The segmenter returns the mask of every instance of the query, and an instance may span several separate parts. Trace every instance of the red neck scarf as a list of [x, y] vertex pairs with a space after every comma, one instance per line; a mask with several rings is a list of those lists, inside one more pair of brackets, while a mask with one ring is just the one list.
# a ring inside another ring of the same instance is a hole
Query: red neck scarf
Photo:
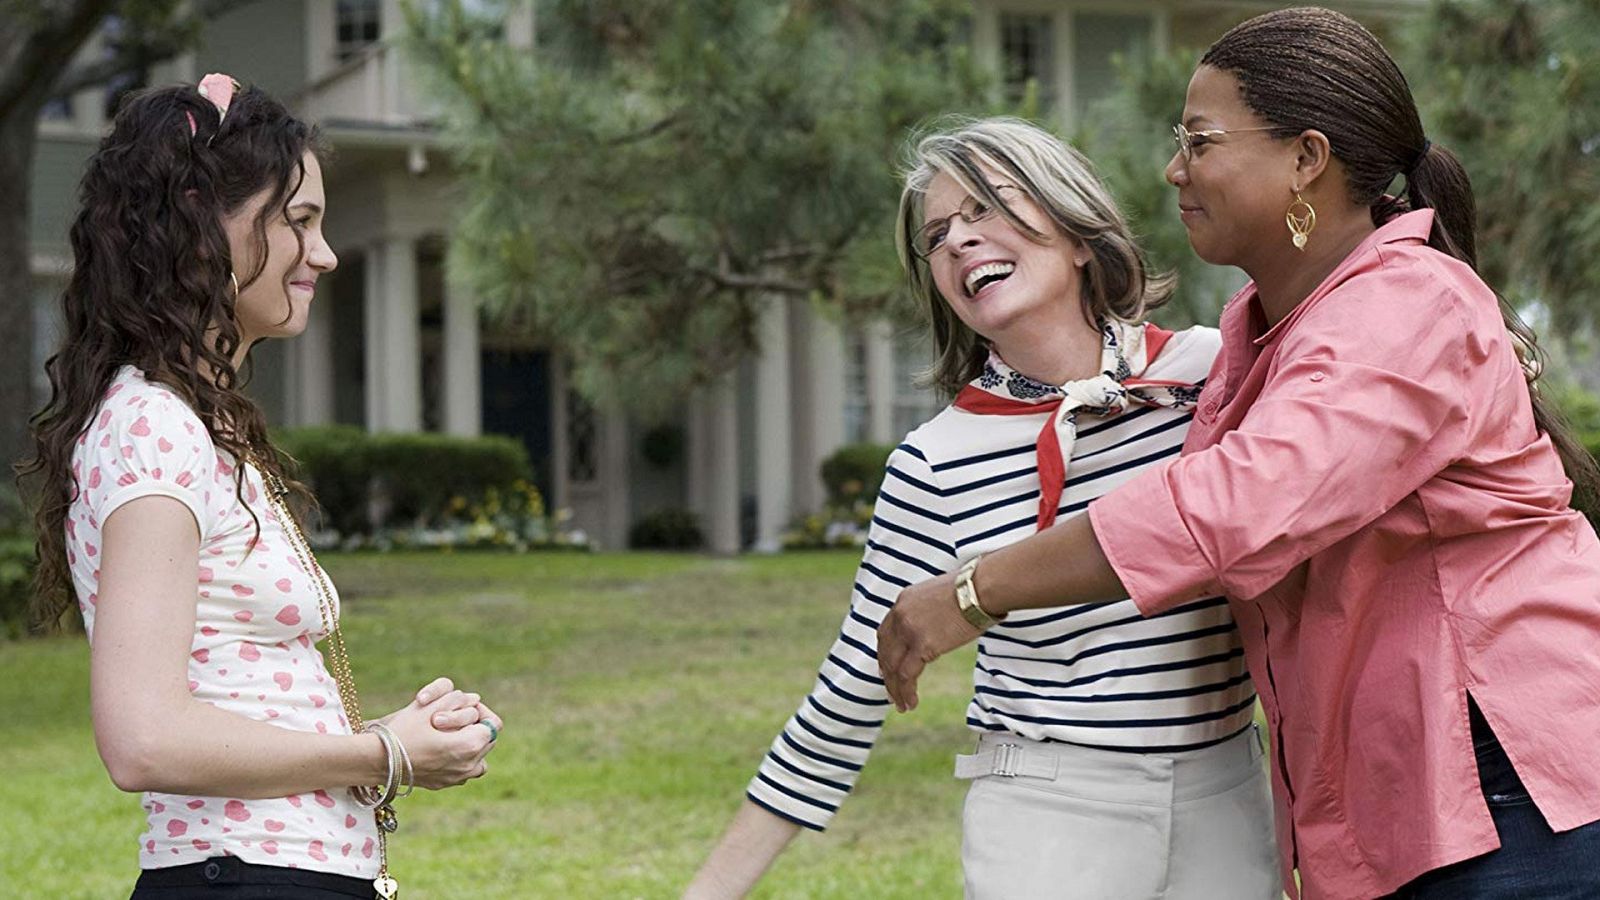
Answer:
[[961, 390], [954, 402], [955, 407], [977, 415], [1034, 415], [1051, 412], [1036, 441], [1036, 455], [1041, 487], [1037, 527], [1040, 531], [1055, 523], [1076, 433], [1078, 414], [1114, 416], [1134, 403], [1178, 409], [1193, 407], [1200, 387], [1187, 383], [1139, 378], [1174, 334], [1151, 324], [1138, 325], [1110, 322], [1101, 325], [1104, 338], [1100, 375], [1058, 386], [1045, 385], [1013, 371], [993, 352], [982, 376]]

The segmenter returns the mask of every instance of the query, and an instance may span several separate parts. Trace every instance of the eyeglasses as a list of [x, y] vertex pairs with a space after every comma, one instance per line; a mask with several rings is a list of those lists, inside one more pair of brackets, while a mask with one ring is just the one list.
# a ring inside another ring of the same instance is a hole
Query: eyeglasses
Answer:
[[[958, 216], [967, 224], [974, 224], [995, 215], [996, 209], [977, 197], [969, 195], [962, 202], [956, 212], [942, 218], [929, 220], [912, 236], [911, 248], [916, 255], [925, 260], [945, 244], [953, 217]], [[992, 185], [992, 189], [998, 194], [1003, 191], [1018, 191], [1015, 186], [1007, 184]]]
[[1173, 134], [1179, 150], [1187, 161], [1192, 161], [1194, 148], [1211, 143], [1217, 136], [1255, 132], [1279, 131], [1279, 126], [1237, 129], [1211, 129], [1199, 131], [1190, 131], [1180, 123], [1173, 126]]

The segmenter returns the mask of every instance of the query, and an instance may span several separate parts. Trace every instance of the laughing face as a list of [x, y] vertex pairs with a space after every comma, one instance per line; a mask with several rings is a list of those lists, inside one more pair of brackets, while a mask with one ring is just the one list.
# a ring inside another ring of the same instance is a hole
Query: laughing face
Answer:
[[1082, 265], [1087, 262], [1088, 252], [1080, 243], [1059, 231], [1039, 205], [999, 173], [986, 169], [983, 175], [1015, 216], [1044, 237], [1043, 241], [1022, 231], [969, 193], [952, 177], [941, 172], [932, 179], [924, 199], [925, 222], [945, 222], [943, 242], [927, 257], [935, 285], [956, 316], [972, 330], [994, 343], [1019, 328], [1033, 328], [1065, 311], [1078, 315]]

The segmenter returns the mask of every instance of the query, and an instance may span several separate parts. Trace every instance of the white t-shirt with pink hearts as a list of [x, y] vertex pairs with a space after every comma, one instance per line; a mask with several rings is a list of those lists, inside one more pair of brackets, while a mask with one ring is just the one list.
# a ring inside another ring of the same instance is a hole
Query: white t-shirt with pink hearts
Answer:
[[[194, 698], [235, 714], [287, 729], [349, 735], [338, 691], [314, 642], [325, 636], [317, 587], [297, 559], [281, 523], [265, 497], [259, 472], [246, 465], [245, 493], [250, 509], [238, 497], [233, 456], [215, 446], [199, 418], [176, 393], [127, 365], [120, 370], [74, 451], [73, 472], [80, 490], [66, 518], [68, 560], [82, 615], [91, 642], [98, 599], [100, 526], [115, 509], [137, 497], [168, 496], [185, 504], [195, 517], [201, 537], [196, 586], [196, 621], [188, 668], [188, 687]], [[143, 798], [149, 826], [140, 839], [140, 868], [152, 869], [187, 864], [226, 854], [251, 862], [368, 878], [378, 875], [377, 834], [372, 813], [354, 802], [347, 787], [331, 785], [306, 795], [254, 800], [147, 793]]]

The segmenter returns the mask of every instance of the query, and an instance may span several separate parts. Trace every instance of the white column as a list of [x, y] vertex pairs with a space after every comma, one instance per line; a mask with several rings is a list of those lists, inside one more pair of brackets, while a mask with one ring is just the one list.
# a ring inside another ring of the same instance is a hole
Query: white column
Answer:
[[402, 102], [404, 62], [399, 43], [404, 38], [405, 22], [402, 0], [382, 0], [380, 8], [380, 34], [384, 45], [376, 59], [380, 64], [382, 72], [382, 105], [378, 108], [381, 121], [391, 124], [401, 124], [405, 118]]
[[368, 431], [419, 431], [421, 426], [421, 364], [416, 250], [414, 238], [387, 238], [371, 253], [367, 270], [365, 305], [367, 348], [366, 366]]
[[794, 387], [794, 420], [798, 423], [793, 442], [793, 472], [794, 510], [801, 512], [816, 512], [825, 505], [826, 493], [820, 474], [821, 463], [845, 442], [846, 360], [844, 337], [837, 323], [807, 302], [797, 301], [790, 308], [795, 347], [792, 356]]
[[1171, 52], [1172, 38], [1172, 9], [1164, 7], [1154, 10], [1152, 22], [1152, 44], [1151, 49], [1153, 58], [1163, 58]]
[[756, 428], [757, 526], [754, 550], [768, 554], [781, 550], [782, 533], [793, 511], [791, 425], [793, 413], [791, 390], [788, 301], [784, 296], [766, 297], [760, 316], [759, 329], [760, 355], [756, 367]]
[[972, 24], [973, 32], [972, 45], [978, 62], [998, 79], [1001, 72], [1001, 53], [998, 11], [993, 0], [978, 0], [974, 3]]
[[320, 0], [305, 0], [307, 82], [315, 82], [332, 70], [336, 63], [337, 12], [335, 4]]
[[1052, 42], [1054, 51], [1056, 103], [1054, 110], [1040, 110], [1046, 114], [1054, 113], [1066, 133], [1071, 133], [1081, 115], [1086, 111], [1076, 109], [1075, 85], [1076, 79], [1074, 51], [1075, 26], [1073, 9], [1059, 8], [1054, 11]]
[[307, 329], [291, 343], [290, 364], [288, 368], [288, 397], [291, 421], [300, 426], [331, 424], [335, 418], [334, 342], [331, 288], [325, 282], [310, 306]]
[[478, 308], [474, 298], [463, 288], [451, 284], [447, 278], [445, 286], [443, 325], [443, 423], [445, 433], [472, 438], [481, 434], [482, 409], [481, 392], [481, 369]]
[[201, 76], [196, 72], [196, 60], [194, 51], [190, 51], [174, 57], [170, 64], [172, 68], [172, 78], [186, 84], [197, 83]]
[[509, 46], [521, 49], [530, 49], [534, 47], [536, 31], [536, 12], [533, 0], [519, 0], [509, 6], [504, 24], [504, 37]]
[[895, 380], [893, 326], [886, 322], [877, 321], [868, 325], [865, 342], [865, 374], [868, 414], [868, 440], [885, 444], [894, 442], [899, 436], [894, 433], [894, 399], [897, 389]]
[[738, 400], [737, 386], [732, 377], [726, 377], [706, 392], [708, 403], [705, 413], [709, 441], [706, 470], [709, 475], [708, 500], [705, 533], [708, 550], [716, 554], [733, 555], [740, 551], [739, 516], [739, 470], [738, 459], [739, 443], [737, 410]]

